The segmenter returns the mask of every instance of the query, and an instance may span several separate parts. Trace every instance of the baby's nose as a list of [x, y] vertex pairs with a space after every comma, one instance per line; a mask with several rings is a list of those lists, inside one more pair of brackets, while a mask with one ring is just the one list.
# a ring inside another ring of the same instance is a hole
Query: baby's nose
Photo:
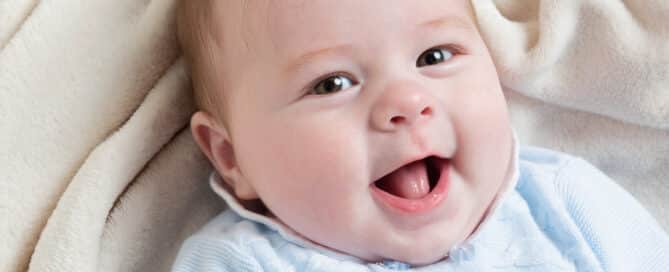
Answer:
[[390, 131], [407, 126], [412, 126], [418, 122], [432, 118], [434, 109], [433, 103], [435, 99], [429, 99], [432, 97], [425, 88], [416, 83], [408, 82], [402, 82], [386, 88], [374, 104], [371, 118], [372, 126], [380, 130], [386, 131]]

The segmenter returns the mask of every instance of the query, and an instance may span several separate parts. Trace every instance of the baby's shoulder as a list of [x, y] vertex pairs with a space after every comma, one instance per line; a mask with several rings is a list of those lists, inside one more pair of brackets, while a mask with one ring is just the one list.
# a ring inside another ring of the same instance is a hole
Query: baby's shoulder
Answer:
[[268, 271], [330, 271], [335, 266], [342, 268], [336, 271], [368, 271], [365, 267], [356, 263], [338, 260], [311, 249], [306, 248], [290, 241], [267, 225], [244, 218], [232, 210], [228, 209], [210, 221], [196, 233], [187, 239], [183, 244], [173, 267], [173, 271], [185, 272], [198, 271], [226, 271], [245, 272]]
[[[640, 203], [619, 185], [596, 167], [585, 160], [581, 158], [557, 151], [538, 147], [525, 146], [520, 148], [518, 169], [519, 173], [518, 184], [515, 189], [527, 199], [539, 202], [551, 202], [551, 206], [561, 209], [565, 209], [572, 216], [578, 216], [575, 212], [595, 211], [600, 214], [606, 211], [610, 211], [614, 213], [630, 209], [642, 209]], [[589, 217], [589, 219], [596, 219], [600, 217]], [[611, 198], [618, 200], [612, 203]]]
[[[535, 217], [540, 217], [539, 224], [549, 225], [558, 232], [568, 232], [577, 233], [576, 237], [589, 247], [606, 271], [634, 271], [656, 271], [647, 267], [665, 267], [669, 261], [657, 257], [669, 253], [669, 238], [655, 220], [634, 197], [604, 173], [583, 159], [556, 151], [534, 147], [522, 147], [519, 156], [519, 178], [516, 190], [526, 202]], [[539, 216], [543, 214], [550, 214], [551, 216]], [[555, 237], [565, 237], [561, 234]]]
[[554, 150], [533, 146], [528, 146], [524, 145], [519, 147], [519, 171], [522, 173], [536, 175], [555, 176], [569, 164], [578, 158], [569, 154]]
[[[244, 244], [255, 239], [261, 239], [268, 233], [265, 227], [249, 220], [245, 219], [231, 209], [227, 209], [213, 218], [191, 237], [198, 239], [212, 239], [216, 240], [223, 239], [227, 240], [232, 243]], [[234, 238], [236, 237], [241, 237], [241, 239]]]
[[574, 193], [589, 189], [593, 186], [610, 188], [616, 190], [622, 190], [618, 185], [605, 174], [584, 159], [562, 152], [539, 147], [529, 146], [520, 146], [518, 167], [519, 175], [519, 187], [523, 188], [528, 186], [531, 190], [534, 187], [540, 187], [544, 193], [553, 193], [557, 194]]
[[264, 226], [242, 218], [230, 209], [228, 209], [212, 219], [197, 232], [184, 241], [174, 265], [173, 271], [261, 271], [263, 264], [263, 253], [274, 252], [271, 240], [271, 231]]

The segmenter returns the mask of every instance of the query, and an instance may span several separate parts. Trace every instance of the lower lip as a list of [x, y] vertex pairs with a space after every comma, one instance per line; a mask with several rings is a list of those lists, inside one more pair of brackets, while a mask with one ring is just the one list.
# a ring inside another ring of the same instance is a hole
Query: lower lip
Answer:
[[408, 199], [399, 197], [380, 189], [373, 182], [370, 186], [373, 194], [377, 200], [394, 210], [407, 214], [420, 214], [428, 212], [439, 205], [446, 197], [448, 192], [450, 161], [442, 167], [440, 177], [434, 189], [420, 199]]

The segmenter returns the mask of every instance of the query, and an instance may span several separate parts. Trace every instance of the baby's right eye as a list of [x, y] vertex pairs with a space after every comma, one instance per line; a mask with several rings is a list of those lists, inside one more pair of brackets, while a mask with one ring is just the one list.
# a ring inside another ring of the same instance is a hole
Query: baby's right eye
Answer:
[[316, 83], [316, 84], [309, 92], [309, 94], [322, 95], [331, 94], [351, 87], [355, 84], [354, 80], [344, 75], [333, 75], [335, 76], [330, 76]]

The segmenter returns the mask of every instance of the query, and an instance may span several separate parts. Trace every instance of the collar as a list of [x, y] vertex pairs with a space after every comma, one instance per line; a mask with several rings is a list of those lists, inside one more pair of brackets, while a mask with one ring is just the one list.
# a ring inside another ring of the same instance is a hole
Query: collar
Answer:
[[[358, 258], [342, 253], [315, 243], [296, 232], [275, 218], [264, 215], [250, 210], [243, 206], [240, 202], [234, 195], [231, 188], [224, 182], [215, 170], [210, 176], [209, 181], [210, 185], [214, 192], [222, 198], [233, 211], [243, 218], [263, 225], [275, 231], [286, 240], [293, 243], [318, 252], [342, 261], [351, 261], [357, 263], [364, 264], [368, 262]], [[519, 171], [518, 161], [519, 159], [519, 150], [517, 137], [514, 130], [512, 133], [512, 152], [509, 171], [507, 173], [505, 180], [490, 206], [485, 212], [484, 217], [479, 225], [469, 237], [459, 245], [454, 246], [449, 255], [450, 256], [455, 252], [462, 251], [469, 244], [474, 242], [478, 238], [480, 231], [489, 223], [489, 219], [499, 205], [501, 201], [508, 193], [514, 189], [518, 181]]]

